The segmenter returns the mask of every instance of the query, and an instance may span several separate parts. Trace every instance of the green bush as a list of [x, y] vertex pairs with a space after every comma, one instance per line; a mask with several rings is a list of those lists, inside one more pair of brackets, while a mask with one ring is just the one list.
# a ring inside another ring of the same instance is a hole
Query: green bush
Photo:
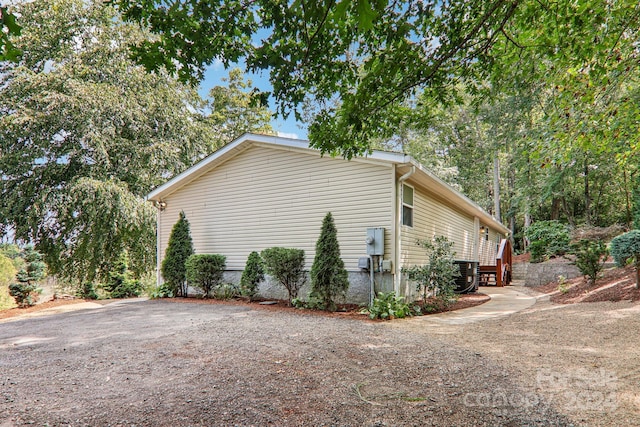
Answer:
[[563, 255], [569, 251], [570, 231], [567, 226], [557, 221], [539, 221], [529, 226], [525, 231], [525, 235], [531, 243], [530, 247], [532, 262], [539, 262], [543, 261], [550, 256], [558, 256]]
[[575, 243], [571, 246], [572, 253], [576, 255], [576, 265], [582, 274], [588, 278], [590, 284], [594, 285], [600, 272], [604, 269], [604, 264], [608, 255], [608, 250], [606, 245], [603, 241], [580, 240], [579, 242]]
[[339, 244], [337, 237], [337, 232], [332, 215], [329, 211], [326, 215], [323, 221], [320, 235], [316, 243], [314, 261], [310, 272], [312, 291], [310, 297], [319, 300], [319, 308], [329, 311], [335, 311], [337, 307], [335, 302], [335, 298], [345, 296], [349, 286], [348, 274], [344, 266], [344, 262], [341, 258]]
[[180, 296], [186, 296], [187, 292], [186, 285], [186, 261], [194, 252], [192, 240], [190, 233], [190, 226], [184, 212], [180, 212], [179, 219], [174, 225], [171, 232], [166, 250], [165, 256], [161, 266], [161, 271], [164, 281], [171, 290], [173, 295]]
[[9, 293], [14, 299], [20, 308], [34, 305], [37, 302], [38, 296], [42, 291], [36, 284], [45, 277], [45, 265], [42, 261], [42, 255], [29, 245], [23, 249], [22, 257], [25, 263], [23, 268], [17, 273], [16, 278], [18, 282], [9, 286]]
[[174, 296], [173, 291], [171, 287], [164, 283], [159, 286], [155, 287], [149, 291], [149, 297], [152, 299], [167, 298], [171, 298]]
[[456, 285], [455, 280], [460, 274], [460, 268], [455, 263], [453, 258], [455, 254], [452, 249], [453, 245], [445, 236], [436, 236], [433, 241], [421, 240], [416, 243], [426, 250], [427, 260], [427, 264], [420, 266], [413, 266], [409, 268], [403, 268], [402, 272], [406, 274], [408, 279], [416, 284], [416, 290], [422, 294], [422, 302], [423, 306], [427, 304], [429, 296], [431, 296], [440, 302], [443, 307], [448, 307], [452, 298], [455, 296]]
[[194, 254], [187, 259], [185, 264], [186, 268], [186, 278], [189, 285], [201, 289], [204, 293], [203, 298], [209, 297], [209, 293], [220, 284], [223, 277], [223, 273], [226, 267], [226, 256], [218, 254]]
[[379, 292], [377, 297], [373, 299], [373, 304], [368, 307], [369, 317], [372, 319], [376, 319], [391, 320], [395, 318], [403, 318], [413, 315], [413, 311], [410, 305], [405, 302], [403, 297], [396, 296], [395, 292], [391, 292], [387, 293]]
[[640, 285], [640, 230], [631, 230], [631, 231], [616, 237], [611, 241], [611, 254], [619, 267], [625, 266], [628, 262], [632, 262], [635, 266], [636, 278], [636, 289], [638, 289]]
[[240, 280], [240, 291], [243, 296], [249, 297], [250, 301], [257, 295], [260, 281], [264, 280], [264, 269], [262, 260], [258, 252], [254, 251], [250, 253], [248, 258]]
[[306, 281], [306, 273], [304, 269], [305, 261], [305, 255], [304, 250], [291, 248], [274, 247], [263, 250], [261, 254], [264, 261], [266, 272], [281, 283], [288, 292], [289, 303], [291, 304], [292, 300], [297, 297], [300, 289]]
[[239, 287], [231, 283], [226, 283], [216, 286], [213, 291], [214, 298], [224, 300], [235, 298], [241, 295]]
[[126, 298], [137, 297], [143, 292], [143, 287], [140, 281], [132, 277], [132, 272], [129, 270], [128, 265], [129, 260], [127, 251], [122, 251], [117, 259], [111, 268], [108, 281], [101, 287], [108, 293], [110, 298]]
[[99, 297], [96, 291], [95, 286], [93, 282], [84, 282], [80, 287], [76, 293], [79, 298], [86, 299], [97, 300]]

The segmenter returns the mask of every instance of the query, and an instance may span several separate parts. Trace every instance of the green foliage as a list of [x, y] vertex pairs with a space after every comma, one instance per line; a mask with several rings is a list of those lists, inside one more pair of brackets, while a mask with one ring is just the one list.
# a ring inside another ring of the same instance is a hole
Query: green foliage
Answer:
[[161, 265], [161, 271], [164, 281], [175, 296], [186, 296], [186, 261], [194, 252], [192, 240], [190, 233], [190, 226], [184, 212], [180, 212], [178, 221], [173, 226], [169, 239], [164, 258]]
[[213, 289], [213, 294], [214, 298], [224, 300], [235, 298], [241, 295], [239, 287], [234, 284], [230, 283], [224, 283], [217, 286]]
[[212, 290], [220, 285], [226, 265], [226, 256], [217, 254], [195, 254], [188, 257], [185, 264], [186, 270], [186, 278], [189, 285], [199, 288], [203, 291], [203, 298], [207, 298]]
[[640, 262], [640, 230], [632, 230], [614, 238], [611, 242], [611, 253], [617, 265], [621, 267], [625, 266], [628, 261], [634, 259]]
[[19, 307], [25, 307], [34, 305], [37, 301], [38, 295], [43, 291], [38, 287], [37, 283], [45, 277], [45, 265], [42, 261], [42, 255], [30, 245], [23, 248], [22, 257], [25, 262], [25, 266], [16, 275], [17, 283], [9, 284], [9, 293], [15, 300]]
[[172, 289], [165, 283], [162, 284], [162, 285], [155, 287], [149, 291], [149, 297], [152, 299], [166, 298], [170, 298], [174, 297], [174, 295]]
[[17, 59], [21, 53], [21, 51], [15, 47], [12, 41], [12, 37], [20, 35], [22, 28], [17, 22], [15, 15], [8, 10], [6, 6], [0, 6], [0, 61], [12, 61]]
[[413, 311], [409, 304], [404, 302], [404, 297], [396, 296], [394, 292], [385, 293], [379, 292], [377, 297], [373, 299], [373, 304], [368, 309], [370, 319], [374, 319], [391, 320], [395, 318], [404, 318], [413, 315]]
[[[98, 0], [40, 0], [32, 2], [18, 2], [10, 8], [24, 28], [21, 34], [13, 31], [9, 39], [24, 53], [17, 62], [0, 62], [0, 200], [0, 236], [12, 229], [17, 240], [32, 241], [43, 254], [50, 272], [67, 281], [77, 283], [107, 281], [110, 267], [123, 249], [128, 251], [131, 269], [138, 279], [155, 267], [155, 210], [144, 198], [148, 192], [228, 142], [232, 135], [250, 130], [269, 131], [269, 111], [264, 107], [250, 104], [252, 89], [237, 71], [230, 74], [229, 88], [218, 86], [212, 90], [213, 101], [205, 103], [195, 88], [179, 83], [165, 72], [149, 73], [131, 60], [129, 46], [154, 38], [148, 31], [122, 21], [114, 8]], [[0, 30], [0, 44], [5, 34]]]
[[260, 281], [264, 280], [264, 269], [262, 260], [259, 253], [253, 250], [249, 255], [240, 280], [240, 291], [243, 296], [249, 297], [250, 301], [257, 295]]
[[625, 266], [627, 262], [631, 262], [635, 265], [636, 273], [636, 289], [640, 288], [640, 230], [631, 230], [631, 231], [616, 237], [611, 241], [611, 253], [617, 265], [621, 267]]
[[9, 286], [14, 279], [17, 272], [11, 259], [5, 256], [0, 253], [0, 310], [11, 308], [15, 306], [13, 298], [10, 297], [9, 292]]
[[575, 243], [571, 246], [572, 253], [576, 255], [576, 265], [582, 274], [586, 276], [591, 284], [595, 284], [598, 276], [604, 267], [609, 252], [607, 246], [604, 242], [600, 241], [580, 240], [579, 242]]
[[563, 255], [569, 251], [570, 233], [568, 227], [557, 221], [538, 221], [525, 230], [525, 234], [531, 243], [531, 262], [541, 262], [546, 257], [550, 256]]
[[100, 298], [96, 292], [96, 288], [93, 282], [84, 282], [80, 287], [77, 292], [77, 297], [84, 299], [96, 300]]
[[264, 261], [266, 272], [281, 283], [288, 292], [288, 299], [290, 304], [298, 295], [300, 289], [306, 281], [306, 273], [304, 269], [305, 263], [305, 255], [304, 250], [291, 248], [274, 247], [266, 249], [261, 252], [261, 256]]
[[320, 303], [320, 308], [330, 311], [335, 311], [337, 307], [335, 301], [336, 297], [343, 297], [345, 296], [349, 286], [348, 274], [344, 266], [344, 262], [341, 258], [339, 244], [337, 237], [337, 232], [332, 215], [329, 211], [323, 220], [321, 231], [320, 235], [316, 243], [314, 261], [310, 272], [312, 289], [310, 297], [317, 299]]
[[103, 286], [103, 289], [107, 292], [111, 298], [124, 298], [137, 297], [142, 293], [143, 287], [140, 281], [132, 277], [132, 273], [128, 267], [129, 259], [127, 251], [122, 251], [119, 255], [117, 260], [112, 265], [109, 274], [109, 278]]
[[636, 172], [636, 176], [633, 185], [632, 190], [632, 194], [633, 200], [632, 205], [633, 227], [636, 229], [640, 229], [640, 171]]
[[455, 280], [460, 274], [460, 269], [455, 263], [453, 258], [455, 254], [452, 249], [453, 245], [445, 236], [437, 236], [431, 241], [425, 240], [416, 242], [418, 245], [425, 249], [427, 257], [427, 264], [420, 266], [413, 266], [409, 268], [403, 268], [402, 273], [406, 274], [408, 279], [416, 284], [416, 290], [422, 294], [422, 300], [423, 308], [427, 303], [430, 296], [437, 299], [446, 308], [455, 294], [456, 285]]
[[251, 71], [268, 70], [279, 113], [300, 115], [303, 106], [313, 106], [313, 120], [308, 130], [312, 144], [326, 152], [350, 157], [367, 152], [373, 140], [391, 137], [400, 124], [416, 118], [407, 104], [420, 89], [432, 91], [434, 97], [447, 98], [450, 94], [449, 88], [462, 75], [468, 75], [475, 69], [471, 65], [484, 57], [501, 34], [500, 30], [516, 10], [517, 3], [498, 1], [460, 0], [438, 3], [437, 7], [430, 3], [414, 2], [410, 4], [388, 1], [289, 2], [285, 4], [271, 0], [259, 0], [249, 4], [237, 1], [216, 3], [214, 8], [207, 0], [175, 4], [168, 8], [155, 1], [143, 3], [131, 0], [116, 0], [126, 17], [161, 35], [160, 40], [147, 40], [135, 46], [135, 55], [147, 68], [155, 70], [163, 68], [176, 73], [185, 81], [202, 78], [205, 65], [220, 57], [227, 64], [244, 60]]

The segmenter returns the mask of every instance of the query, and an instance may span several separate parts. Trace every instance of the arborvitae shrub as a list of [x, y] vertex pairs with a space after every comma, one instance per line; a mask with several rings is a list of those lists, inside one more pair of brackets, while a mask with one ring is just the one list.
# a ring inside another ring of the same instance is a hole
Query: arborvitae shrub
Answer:
[[122, 251], [115, 263], [113, 265], [109, 274], [109, 280], [103, 285], [103, 289], [108, 292], [111, 298], [127, 298], [139, 296], [142, 292], [142, 285], [140, 281], [132, 277], [132, 273], [128, 267], [128, 254], [126, 251]]
[[250, 253], [248, 258], [240, 280], [240, 286], [241, 294], [248, 297], [251, 301], [257, 295], [259, 284], [264, 278], [264, 269], [263, 262], [258, 252], [254, 251]]
[[316, 249], [314, 261], [311, 270], [311, 283], [312, 287], [311, 298], [319, 301], [320, 308], [330, 311], [335, 311], [336, 307], [335, 298], [345, 296], [349, 286], [348, 274], [344, 266], [344, 262], [341, 258], [339, 244], [337, 237], [337, 232], [332, 215], [329, 211], [326, 215], [323, 221], [320, 235], [316, 243]]
[[25, 262], [24, 268], [19, 271], [16, 276], [18, 283], [11, 284], [9, 287], [9, 293], [15, 300], [19, 307], [24, 307], [31, 306], [35, 304], [41, 291], [37, 284], [45, 275], [45, 265], [42, 259], [42, 255], [31, 246], [26, 246], [23, 252], [23, 258]]
[[226, 267], [226, 256], [217, 254], [198, 254], [196, 255], [191, 255], [187, 260], [185, 264], [186, 268], [186, 276], [188, 284], [203, 291], [203, 298], [207, 298], [212, 290], [219, 286], [222, 280], [224, 271]]
[[263, 250], [261, 254], [264, 261], [264, 265], [267, 273], [281, 283], [288, 290], [289, 303], [298, 296], [299, 291], [306, 281], [306, 272], [304, 271], [305, 257], [304, 250], [291, 248], [274, 247]]
[[192, 240], [190, 233], [190, 226], [183, 211], [181, 212], [178, 220], [173, 227], [169, 239], [164, 259], [161, 266], [161, 271], [164, 282], [170, 289], [175, 296], [186, 296], [186, 269], [185, 265], [186, 261], [194, 252]]

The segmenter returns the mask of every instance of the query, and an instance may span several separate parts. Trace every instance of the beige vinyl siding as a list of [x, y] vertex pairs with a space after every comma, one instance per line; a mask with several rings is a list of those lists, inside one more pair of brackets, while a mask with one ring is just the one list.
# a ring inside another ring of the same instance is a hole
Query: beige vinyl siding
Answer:
[[306, 251], [306, 268], [311, 268], [322, 221], [327, 212], [332, 212], [337, 227], [342, 257], [348, 270], [357, 270], [357, 258], [366, 255], [366, 227], [385, 227], [385, 253], [391, 249], [392, 205], [392, 185], [389, 172], [392, 167], [374, 163], [325, 157], [313, 152], [273, 147], [254, 146], [217, 167], [166, 197], [167, 209], [161, 214], [160, 253], [164, 255], [170, 232], [180, 211], [184, 210], [190, 225], [196, 253], [219, 253], [227, 256], [227, 269], [232, 270], [243, 270], [249, 252], [275, 246], [300, 248]]
[[501, 240], [504, 236], [495, 230], [489, 229], [488, 240], [483, 233], [480, 235], [479, 250], [479, 257], [480, 265], [496, 265], [496, 261], [497, 251], [499, 247]]
[[474, 218], [458, 210], [442, 199], [431, 194], [425, 189], [414, 185], [414, 210], [413, 227], [401, 226], [401, 249], [400, 258], [401, 266], [421, 265], [425, 263], [425, 250], [416, 244], [417, 240], [431, 239], [435, 236], [445, 236], [454, 243], [455, 259], [460, 260], [473, 260], [474, 236]]

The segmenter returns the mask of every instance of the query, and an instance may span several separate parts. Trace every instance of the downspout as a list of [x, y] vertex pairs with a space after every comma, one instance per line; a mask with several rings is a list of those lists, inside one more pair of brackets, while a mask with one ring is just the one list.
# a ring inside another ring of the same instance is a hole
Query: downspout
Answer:
[[396, 204], [396, 212], [397, 210], [396, 219], [395, 248], [396, 250], [394, 263], [395, 265], [395, 271], [394, 290], [397, 296], [400, 294], [400, 284], [401, 280], [400, 265], [402, 221], [402, 208], [403, 194], [402, 183], [411, 177], [416, 171], [416, 167], [411, 165], [411, 169], [406, 173], [398, 178], [397, 184], [398, 186]]
[[156, 283], [157, 287], [161, 287], [161, 267], [160, 269], [161, 263], [161, 244], [160, 240], [161, 234], [161, 216], [163, 211], [162, 207], [159, 203], [155, 202], [153, 203], [157, 209], [157, 217], [156, 244], [157, 248], [156, 249]]

